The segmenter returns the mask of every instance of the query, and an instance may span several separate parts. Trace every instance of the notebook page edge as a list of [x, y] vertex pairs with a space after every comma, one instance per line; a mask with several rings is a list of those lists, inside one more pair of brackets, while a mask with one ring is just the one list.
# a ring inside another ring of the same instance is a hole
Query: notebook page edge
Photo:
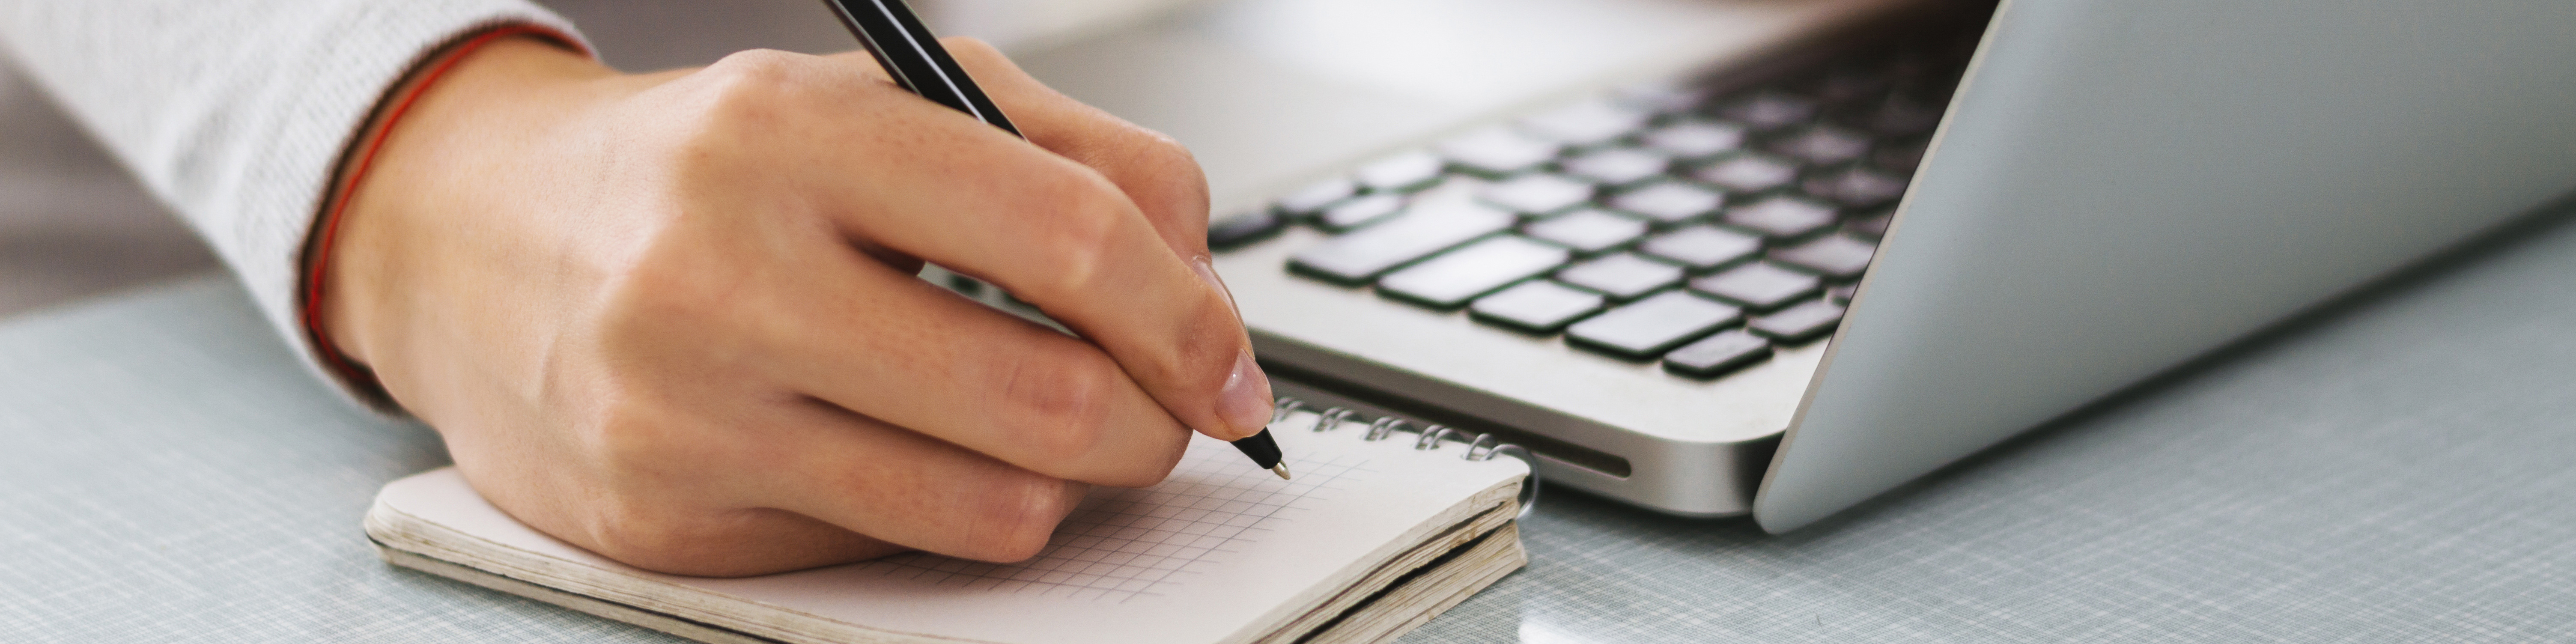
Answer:
[[552, 604], [597, 617], [626, 623], [692, 640], [712, 644], [775, 644], [779, 641], [635, 607], [581, 595], [511, 578], [463, 565], [392, 547], [382, 542], [369, 539], [383, 560], [392, 565], [533, 600]]
[[[1308, 607], [1288, 623], [1268, 630], [1259, 642], [1263, 644], [1277, 644], [1296, 641], [1330, 625], [1343, 615], [1364, 607], [1383, 591], [1404, 581], [1406, 576], [1438, 564], [1438, 560], [1513, 522], [1516, 511], [1511, 496], [1504, 496], [1499, 503], [1477, 503], [1473, 505], [1487, 505], [1488, 509], [1450, 527], [1392, 558], [1379, 562], [1354, 583], [1343, 585], [1320, 602]], [[1484, 500], [1496, 493], [1512, 494], [1516, 486], [1507, 484], [1478, 497]]]
[[[1493, 531], [1485, 541], [1468, 545], [1469, 552], [1420, 579], [1408, 581], [1385, 598], [1386, 604], [1395, 608], [1376, 615], [1357, 615], [1361, 619], [1344, 621], [1299, 644], [1340, 644], [1347, 641], [1380, 644], [1394, 641], [1526, 566], [1528, 559], [1518, 531], [1518, 521], [1512, 521]], [[1378, 621], [1391, 616], [1403, 616], [1403, 621], [1389, 624]], [[1360, 609], [1364, 612], [1381, 605], [1374, 602]], [[1429, 605], [1418, 608], [1406, 607], [1426, 600]], [[1435, 595], [1445, 587], [1450, 592]]]
[[[645, 573], [609, 561], [589, 562], [533, 551], [432, 521], [400, 508], [391, 498], [406, 484], [421, 486], [448, 484], [474, 494], [451, 465], [396, 480], [384, 487], [365, 520], [367, 536], [381, 548], [397, 550], [505, 579], [675, 619], [723, 628], [756, 637], [797, 644], [952, 644], [977, 640], [886, 630], [838, 621], [789, 608], [650, 577]], [[756, 619], [723, 610], [728, 606], [750, 605], [775, 612], [772, 619]]]

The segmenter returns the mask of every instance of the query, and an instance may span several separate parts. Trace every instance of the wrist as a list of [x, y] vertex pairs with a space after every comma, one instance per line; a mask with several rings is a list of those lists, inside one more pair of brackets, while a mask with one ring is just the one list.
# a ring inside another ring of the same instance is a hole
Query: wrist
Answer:
[[552, 127], [583, 83], [616, 75], [581, 53], [546, 37], [547, 32], [520, 31], [489, 33], [489, 41], [469, 40], [430, 60], [387, 95], [387, 103], [357, 137], [358, 144], [337, 175], [344, 178], [315, 234], [308, 318], [320, 351], [364, 369], [374, 366], [398, 342], [407, 316], [406, 301], [419, 294], [405, 291], [421, 269], [418, 254], [437, 252], [421, 244], [424, 220], [454, 213], [457, 201], [473, 192], [477, 172], [488, 173], [514, 155], [532, 131]]

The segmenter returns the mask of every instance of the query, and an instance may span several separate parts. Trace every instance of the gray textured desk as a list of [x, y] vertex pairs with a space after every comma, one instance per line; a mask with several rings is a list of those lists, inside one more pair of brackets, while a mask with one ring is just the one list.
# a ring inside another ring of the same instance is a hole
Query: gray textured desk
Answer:
[[[2340, 311], [1797, 535], [1767, 538], [1742, 521], [1677, 521], [1559, 493], [1527, 524], [1533, 566], [1413, 634], [1409, 642], [1862, 641], [2568, 641], [2576, 635], [2576, 227], [2563, 222]], [[660, 641], [656, 634], [378, 564], [357, 523], [379, 483], [442, 463], [443, 451], [425, 428], [376, 421], [341, 405], [291, 361], [227, 280], [211, 276], [0, 323], [0, 641]]]

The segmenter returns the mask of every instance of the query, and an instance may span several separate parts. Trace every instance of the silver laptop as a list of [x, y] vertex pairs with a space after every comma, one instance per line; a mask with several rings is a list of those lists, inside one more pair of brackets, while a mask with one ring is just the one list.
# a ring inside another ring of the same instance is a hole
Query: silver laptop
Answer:
[[1175, 136], [1201, 156], [1216, 192], [1218, 260], [1281, 392], [1359, 422], [1492, 434], [1535, 451], [1544, 481], [1682, 516], [1752, 516], [1774, 533], [1808, 524], [2508, 221], [2576, 187], [2576, 10], [2557, 0], [2014, 1], [1993, 5], [1865, 0], [1227, 1], [1020, 56], [1035, 74], [1074, 96]]

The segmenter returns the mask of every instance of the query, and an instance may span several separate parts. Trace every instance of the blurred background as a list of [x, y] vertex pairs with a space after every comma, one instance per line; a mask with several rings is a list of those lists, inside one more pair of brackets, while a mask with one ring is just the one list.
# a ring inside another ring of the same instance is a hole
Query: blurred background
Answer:
[[[190, 229], [153, 198], [5, 58], [0, 58], [0, 317], [187, 274], [218, 269], [219, 261]], [[816, 53], [855, 49], [855, 40], [814, 0], [539, 0], [579, 24], [609, 64], [630, 71], [705, 64], [733, 51], [761, 47]], [[1192, 0], [914, 0], [916, 6], [941, 34], [976, 36], [1012, 50], [1043, 46], [1159, 15]]]

